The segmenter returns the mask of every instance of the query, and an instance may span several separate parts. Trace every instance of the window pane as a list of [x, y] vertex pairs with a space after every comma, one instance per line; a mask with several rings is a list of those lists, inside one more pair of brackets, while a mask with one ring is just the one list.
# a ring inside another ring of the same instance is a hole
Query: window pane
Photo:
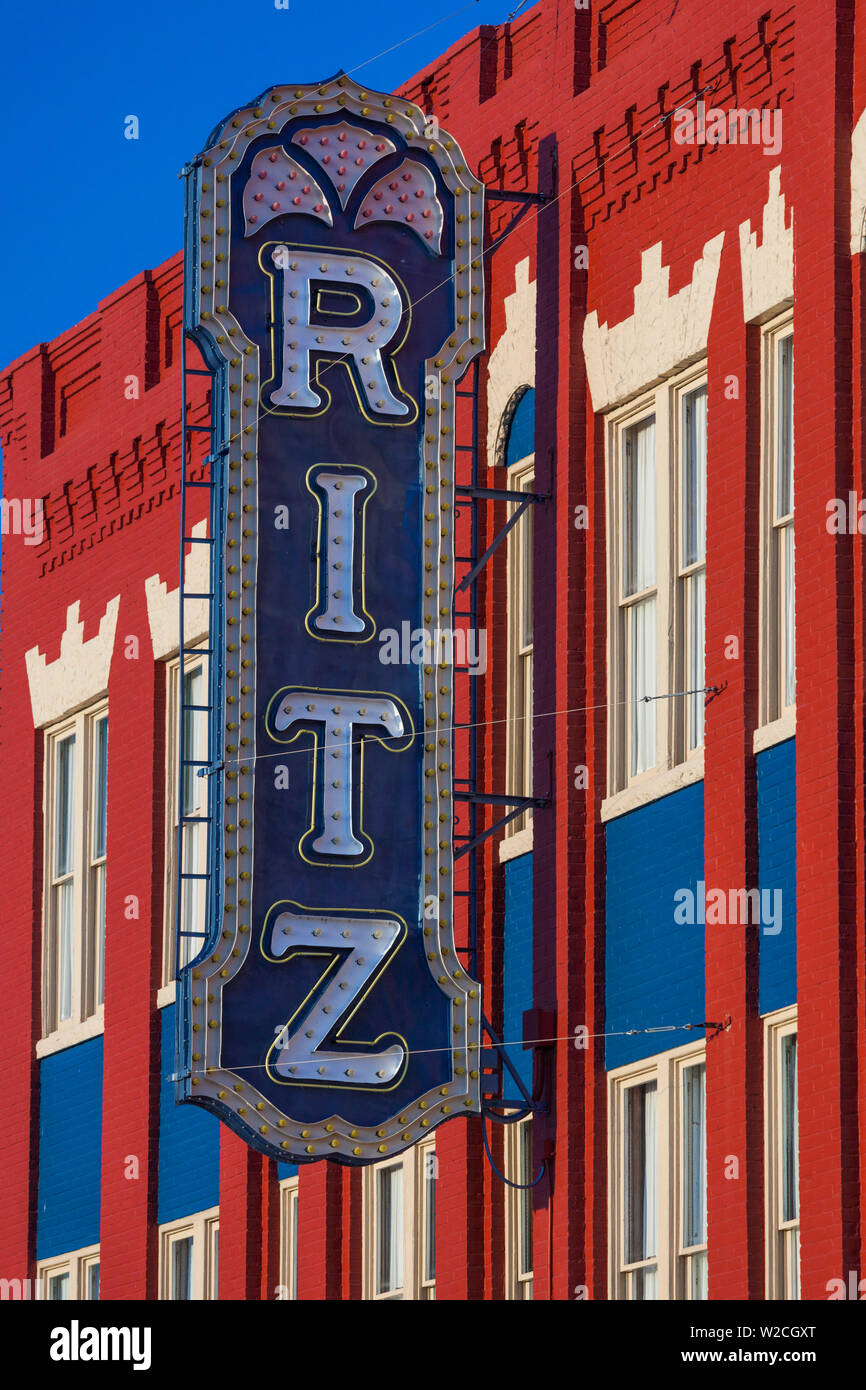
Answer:
[[[183, 760], [205, 761], [207, 754], [207, 714], [202, 710], [192, 709], [188, 706], [202, 706], [206, 699], [204, 663], [185, 671], [183, 678]], [[181, 931], [203, 933], [206, 907], [206, 881], [202, 878], [183, 878], [180, 882], [181, 914]], [[194, 821], [182, 826], [182, 870], [184, 874], [205, 874], [207, 869], [207, 825]], [[199, 767], [184, 766], [182, 780], [182, 815], [187, 816], [207, 816], [208, 778], [198, 776]], [[192, 960], [201, 945], [201, 939], [184, 935], [180, 941], [179, 960], [181, 967]]]
[[799, 1300], [801, 1296], [800, 1287], [800, 1232], [799, 1227], [788, 1229], [782, 1233], [785, 1244], [785, 1266], [786, 1272], [785, 1287], [786, 1297], [795, 1300]]
[[523, 778], [522, 795], [532, 796], [533, 777], [533, 655], [530, 651], [520, 659], [521, 693], [521, 705], [523, 718], [519, 726], [522, 743], [522, 766]]
[[99, 1300], [100, 1277], [100, 1262], [96, 1261], [88, 1265], [86, 1271], [86, 1298], [91, 1301], [95, 1301]]
[[296, 1301], [298, 1294], [298, 1194], [296, 1190], [291, 1195], [289, 1205], [291, 1228], [290, 1242], [291, 1256], [290, 1297]]
[[436, 1156], [432, 1149], [425, 1152], [423, 1181], [424, 1199], [424, 1222], [423, 1239], [424, 1243], [423, 1260], [423, 1281], [431, 1281], [435, 1279], [435, 1221], [436, 1199]]
[[[184, 695], [183, 728], [184, 760], [205, 760], [207, 755], [206, 730], [206, 715], [202, 710], [190, 709], [189, 706], [202, 706], [205, 702], [204, 666], [197, 666], [184, 673], [183, 687]], [[208, 778], [198, 776], [199, 768], [186, 765], [183, 770], [183, 815], [205, 814], [205, 796]]]
[[193, 1238], [189, 1236], [173, 1240], [170, 1244], [171, 1272], [170, 1298], [175, 1301], [192, 1300], [192, 1254]]
[[628, 666], [629, 670], [628, 697], [630, 704], [631, 734], [630, 773], [635, 776], [656, 764], [656, 704], [654, 700], [645, 701], [643, 697], [657, 695], [656, 598], [652, 597], [631, 605], [628, 614]]
[[108, 720], [106, 716], [95, 721], [94, 728], [93, 769], [93, 836], [92, 859], [101, 859], [106, 852], [107, 810], [107, 752]]
[[706, 506], [706, 454], [707, 398], [706, 387], [685, 396], [683, 403], [683, 454], [682, 469], [683, 491], [682, 562], [684, 567], [700, 562], [705, 558]]
[[706, 1139], [705, 1116], [705, 1065], [700, 1064], [684, 1068], [682, 1101], [683, 1111], [683, 1247], [689, 1247], [706, 1243]]
[[[203, 933], [205, 917], [206, 881], [202, 878], [184, 878], [182, 882], [182, 930]], [[183, 831], [184, 872], [188, 874], [205, 874], [207, 867], [207, 844], [205, 823], [186, 824]], [[181, 941], [180, 961], [182, 965], [187, 963], [197, 952], [201, 943], [192, 937], [184, 937]]]
[[708, 1256], [705, 1250], [688, 1257], [689, 1267], [686, 1295], [689, 1300], [708, 1300]]
[[656, 496], [654, 418], [650, 418], [626, 431], [624, 520], [625, 534], [625, 596], [639, 592], [655, 584], [656, 562]]
[[55, 892], [56, 925], [57, 935], [57, 999], [58, 1021], [68, 1020], [72, 1013], [72, 964], [74, 885], [73, 880], [69, 879], [56, 887]]
[[796, 684], [795, 661], [795, 582], [794, 559], [794, 524], [789, 524], [780, 530], [779, 538], [781, 551], [780, 566], [782, 579], [783, 637], [783, 650], [784, 664], [783, 677], [784, 701], [785, 705], [793, 705], [795, 701]]
[[625, 1208], [626, 1222], [625, 1255], [626, 1263], [633, 1263], [657, 1255], [657, 1166], [656, 1101], [657, 1083], [653, 1081], [625, 1090]]
[[[519, 1206], [519, 1234], [518, 1271], [520, 1275], [529, 1275], [533, 1272], [532, 1209], [532, 1190], [524, 1187], [517, 1195]], [[532, 1132], [530, 1122], [520, 1122], [518, 1140], [519, 1148], [518, 1183], [526, 1184], [532, 1181]]]
[[381, 1294], [401, 1290], [403, 1283], [403, 1221], [402, 1164], [376, 1172], [377, 1190], [377, 1292]]
[[[534, 504], [530, 504], [517, 524], [521, 530], [520, 549], [520, 630], [519, 641], [522, 649], [532, 644], [533, 638], [533, 512]], [[527, 483], [524, 490], [532, 490], [532, 483]]]
[[778, 439], [776, 516], [783, 517], [793, 512], [793, 336], [781, 340], [778, 345]]
[[218, 1299], [219, 1281], [219, 1228], [217, 1224], [212, 1231], [212, 1244], [211, 1248], [212, 1260], [210, 1297], [213, 1299]]
[[55, 860], [54, 877], [59, 878], [72, 872], [74, 867], [74, 775], [75, 737], [71, 736], [59, 740], [56, 745], [55, 784]]
[[91, 861], [97, 861], [91, 872], [90, 899], [89, 949], [92, 953], [90, 964], [93, 1008], [104, 1003], [105, 902], [106, 884], [106, 866], [104, 861], [107, 839], [107, 755], [108, 717], [102, 717], [94, 722], [92, 760], [92, 832]]
[[105, 921], [106, 887], [106, 866], [104, 862], [93, 868], [92, 888], [93, 894], [93, 923], [95, 950], [95, 1002], [97, 1006], [104, 1002]]
[[781, 1085], [782, 1119], [781, 1153], [782, 1165], [782, 1221], [796, 1220], [799, 1213], [798, 1175], [798, 1115], [797, 1092], [797, 1034], [788, 1034], [783, 1037], [781, 1043]]
[[[688, 655], [688, 689], [701, 692], [705, 682], [705, 569], [694, 572], [686, 578], [686, 612]], [[689, 751], [703, 744], [705, 699], [703, 692], [688, 696], [688, 747]]]
[[48, 1286], [47, 1299], [53, 1301], [59, 1301], [70, 1300], [70, 1276], [69, 1271], [53, 1275], [48, 1278]]
[[632, 1289], [630, 1297], [635, 1300], [644, 1301], [657, 1300], [657, 1268], [653, 1264], [637, 1270], [632, 1274]]

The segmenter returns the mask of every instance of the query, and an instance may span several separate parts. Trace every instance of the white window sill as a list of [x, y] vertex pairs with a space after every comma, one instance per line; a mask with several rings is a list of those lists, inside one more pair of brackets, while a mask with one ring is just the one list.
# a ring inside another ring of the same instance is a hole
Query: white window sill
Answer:
[[176, 1001], [176, 981], [173, 980], [159, 989], [157, 993], [157, 1008], [160, 1009], [173, 1005]]
[[499, 862], [504, 863], [521, 856], [533, 850], [533, 826], [531, 822], [528, 826], [513, 834], [504, 838], [499, 844]]
[[665, 769], [648, 776], [603, 800], [600, 813], [602, 823], [621, 816], [681, 789], [702, 780], [704, 776], [704, 751], [702, 747], [693, 753], [687, 761], [672, 768]]
[[36, 1045], [36, 1056], [40, 1059], [81, 1043], [104, 1033], [104, 1006], [100, 1006], [97, 1012], [85, 1021], [66, 1023], [47, 1036], [39, 1040]]
[[796, 710], [793, 706], [785, 712], [780, 718], [762, 726], [754, 731], [753, 738], [753, 750], [755, 754], [765, 750], [794, 736], [796, 732]]

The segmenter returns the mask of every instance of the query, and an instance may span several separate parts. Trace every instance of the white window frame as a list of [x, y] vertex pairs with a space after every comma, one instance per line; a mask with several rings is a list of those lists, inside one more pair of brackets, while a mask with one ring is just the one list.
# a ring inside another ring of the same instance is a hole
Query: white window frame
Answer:
[[[533, 684], [534, 640], [525, 643], [523, 625], [523, 591], [526, 583], [533, 584], [532, 541], [534, 534], [534, 503], [530, 503], [509, 534], [507, 540], [507, 702], [506, 783], [509, 793], [520, 796], [533, 796]], [[510, 491], [529, 492], [534, 491], [534, 453], [509, 466], [507, 486]], [[519, 836], [525, 839], [531, 834], [533, 810], [529, 808], [506, 825], [504, 834], [507, 841]], [[508, 510], [511, 516], [519, 504], [510, 502]]]
[[171, 1247], [178, 1241], [188, 1238], [192, 1240], [191, 1275], [191, 1301], [213, 1300], [218, 1297], [219, 1275], [218, 1254], [219, 1206], [159, 1226], [159, 1296], [161, 1300], [180, 1301], [171, 1299]]
[[281, 1286], [279, 1292], [280, 1300], [298, 1300], [299, 1180], [296, 1175], [280, 1182], [280, 1272]]
[[[435, 1300], [436, 1294], [434, 1249], [434, 1278], [428, 1278], [426, 1266], [425, 1176], [431, 1163], [434, 1176], [436, 1171], [435, 1136], [416, 1144], [404, 1153], [364, 1169], [363, 1181], [363, 1298], [377, 1301]], [[378, 1292], [378, 1173], [396, 1167], [402, 1172], [402, 1285], [382, 1292]]]
[[768, 1300], [796, 1300], [800, 1298], [799, 1242], [800, 1238], [799, 1197], [797, 1218], [785, 1220], [783, 1209], [782, 1145], [783, 1127], [782, 1046], [785, 1038], [798, 1035], [797, 1010], [796, 1005], [764, 1015], [765, 1169], [766, 1257], [766, 1296]]
[[[177, 922], [179, 787], [179, 726], [181, 695], [180, 687], [180, 654], [166, 661], [166, 751], [165, 876], [162, 987], [159, 1004], [172, 1002], [175, 977], [174, 964], [174, 947]], [[184, 677], [201, 666], [203, 679], [203, 704], [208, 700], [208, 657], [203, 643], [200, 650], [187, 652], [184, 661]], [[188, 961], [197, 955], [200, 948], [192, 938], [186, 938]], [[201, 926], [205, 928], [205, 882], [201, 880]], [[205, 868], [207, 851], [207, 826], [201, 826], [199, 832], [203, 847]], [[207, 746], [207, 714], [201, 716], [203, 728], [205, 755]], [[205, 814], [207, 803], [207, 779], [201, 780]]]
[[[533, 1188], [525, 1186], [534, 1179], [532, 1156], [532, 1117], [528, 1116], [505, 1126], [504, 1145], [505, 1176], [512, 1182], [523, 1184], [521, 1190], [505, 1186], [506, 1296], [507, 1300], [528, 1301], [533, 1299], [534, 1276], [532, 1240], [533, 1213]], [[529, 1218], [529, 1248], [527, 1252], [524, 1242], [524, 1220], [528, 1205]], [[527, 1134], [529, 1138], [528, 1158], [524, 1146]]]
[[[675, 434], [676, 490], [678, 500], [676, 534], [676, 589], [677, 653], [676, 680], [678, 690], [695, 690], [706, 684], [705, 653], [706, 609], [706, 500], [707, 464], [707, 381], [701, 380], [679, 388], [676, 394], [674, 428]], [[699, 555], [692, 561], [686, 561], [686, 453], [688, 445], [686, 410], [688, 402], [702, 392], [704, 399], [703, 535], [699, 540]], [[704, 740], [704, 695], [694, 695], [672, 701], [675, 724], [673, 756], [677, 763], [685, 762], [702, 748]], [[702, 646], [699, 654], [694, 650], [689, 624], [691, 592], [698, 585], [702, 590]]]
[[[609, 1073], [608, 1217], [609, 1221], [609, 1299], [629, 1302], [632, 1277], [641, 1266], [656, 1265], [656, 1301], [686, 1300], [688, 1263], [706, 1252], [706, 1243], [686, 1247], [684, 1240], [684, 1179], [685, 1165], [683, 1099], [683, 1073], [690, 1067], [707, 1064], [704, 1043], [687, 1045], [614, 1070]], [[628, 1089], [654, 1082], [656, 1086], [656, 1206], [657, 1247], [655, 1256], [632, 1264], [625, 1260], [625, 1206], [626, 1146], [625, 1099]], [[704, 1134], [706, 1143], [706, 1109], [704, 1113]]]
[[[75, 1251], [52, 1257], [39, 1261], [37, 1265], [37, 1299], [50, 1301], [90, 1301], [88, 1290], [90, 1269], [100, 1264], [100, 1244], [94, 1244]], [[69, 1275], [69, 1291], [67, 1300], [49, 1300], [50, 1279], [63, 1275]]]
[[[630, 772], [630, 732], [632, 712], [627, 691], [628, 670], [626, 640], [627, 612], [638, 600], [656, 597], [656, 690], [647, 694], [663, 695], [690, 688], [685, 683], [688, 672], [682, 593], [685, 579], [698, 570], [705, 571], [705, 559], [685, 569], [681, 564], [683, 501], [683, 413], [686, 398], [708, 384], [705, 360], [676, 373], [607, 416], [608, 699], [609, 703], [607, 797], [603, 810], [605, 817], [633, 808], [636, 793], [642, 800], [673, 790], [671, 775], [677, 775], [680, 785], [703, 776], [703, 742], [689, 751], [687, 733], [688, 701], [685, 697], [654, 700], [656, 762], [635, 775]], [[656, 568], [654, 584], [639, 593], [626, 595], [624, 552], [626, 533], [624, 517], [626, 451], [629, 432], [652, 417], [655, 430], [655, 534]]]
[[[42, 1035], [38, 1056], [82, 1040], [103, 1030], [104, 1002], [98, 1001], [99, 954], [104, 951], [104, 896], [102, 928], [93, 919], [100, 900], [96, 875], [106, 876], [106, 855], [95, 856], [95, 773], [96, 725], [108, 716], [108, 701], [104, 697], [44, 730], [43, 823]], [[58, 938], [55, 864], [56, 840], [57, 748], [68, 737], [75, 738], [72, 789], [72, 870], [64, 877], [72, 886], [71, 933], [71, 978], [70, 1017], [60, 1020]]]
[[[788, 702], [785, 677], [787, 652], [784, 609], [786, 595], [780, 553], [790, 529], [795, 552], [796, 545], [793, 539], [795, 496], [790, 511], [783, 515], [778, 512], [780, 429], [780, 344], [794, 335], [793, 315], [790, 308], [763, 327], [761, 343], [761, 534], [760, 580], [761, 592], [760, 617], [761, 628], [760, 697], [761, 724], [790, 724], [792, 734], [797, 700]], [[792, 437], [793, 469], [796, 476], [795, 444]], [[794, 355], [793, 375], [796, 390], [796, 359]], [[794, 636], [794, 657], [796, 661], [796, 630]], [[793, 587], [796, 605], [796, 580], [794, 576]]]

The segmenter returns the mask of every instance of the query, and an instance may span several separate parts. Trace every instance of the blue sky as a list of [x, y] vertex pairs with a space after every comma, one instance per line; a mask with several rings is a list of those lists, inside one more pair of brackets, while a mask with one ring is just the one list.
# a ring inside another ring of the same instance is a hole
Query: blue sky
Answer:
[[[435, 0], [430, 4], [397, 6], [384, 0], [365, 8], [349, 0], [289, 0], [289, 10], [277, 9], [274, 0], [154, 0], [142, 4], [95, 0], [85, 4], [29, 2], [8, 7], [4, 17], [4, 69], [0, 106], [13, 171], [5, 182], [0, 331], [0, 368], [40, 341], [47, 341], [94, 311], [99, 300], [143, 268], [155, 266], [182, 247], [183, 223], [181, 167], [201, 148], [217, 120], [270, 85], [319, 79], [362, 65], [358, 78], [380, 90], [391, 90], [478, 24], [503, 22], [510, 12], [527, 8], [533, 0]], [[138, 116], [139, 140], [124, 139], [124, 118]]]

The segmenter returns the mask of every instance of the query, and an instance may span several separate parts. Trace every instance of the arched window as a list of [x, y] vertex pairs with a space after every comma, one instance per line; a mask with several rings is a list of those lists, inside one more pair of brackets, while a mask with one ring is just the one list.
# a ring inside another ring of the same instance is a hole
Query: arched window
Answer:
[[512, 398], [503, 421], [506, 425], [505, 464], [510, 467], [534, 453], [534, 426], [535, 420], [534, 389], [525, 387]]

